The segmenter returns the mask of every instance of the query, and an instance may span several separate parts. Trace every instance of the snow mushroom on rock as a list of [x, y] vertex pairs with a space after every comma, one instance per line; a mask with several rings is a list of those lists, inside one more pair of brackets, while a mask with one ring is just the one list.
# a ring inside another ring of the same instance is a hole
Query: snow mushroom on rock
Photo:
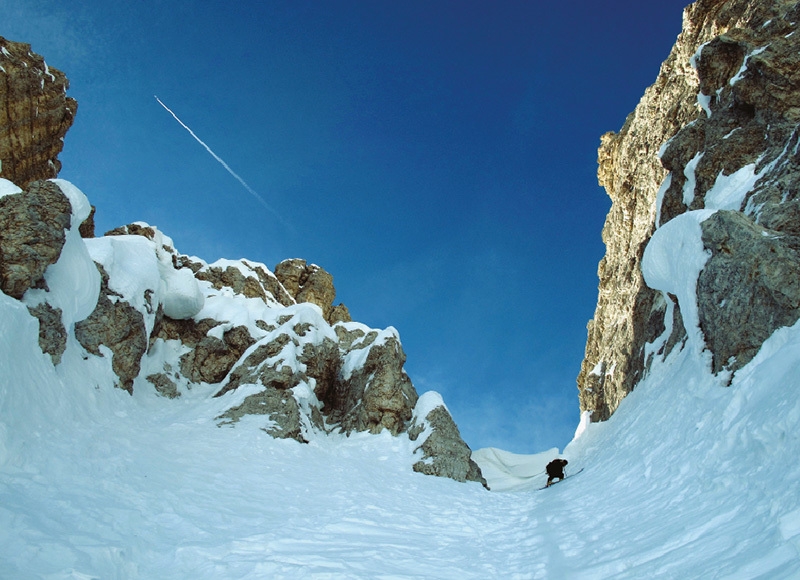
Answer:
[[[88, 200], [75, 188], [66, 182], [38, 181], [32, 183], [24, 191], [6, 179], [0, 179], [0, 290], [9, 295], [26, 303], [30, 314], [39, 321], [39, 346], [43, 352], [50, 355], [53, 364], [58, 365], [66, 349], [69, 325], [86, 315], [87, 305], [96, 300], [98, 276], [83, 246], [76, 238], [79, 234], [74, 226], [88, 215]], [[61, 281], [51, 292], [48, 281]]]

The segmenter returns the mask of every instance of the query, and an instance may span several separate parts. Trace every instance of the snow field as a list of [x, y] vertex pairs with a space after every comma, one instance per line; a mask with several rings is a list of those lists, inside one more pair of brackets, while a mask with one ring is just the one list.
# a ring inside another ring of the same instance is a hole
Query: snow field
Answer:
[[[563, 453], [570, 462], [566, 473], [584, 472], [543, 491], [543, 467], [557, 449], [526, 457], [493, 449], [475, 452], [496, 491], [412, 472], [414, 441], [384, 434], [316, 435], [309, 444], [273, 439], [261, 431], [263, 421], [245, 419], [233, 427], [218, 427], [215, 418], [231, 404], [200, 385], [176, 400], [161, 399], [145, 381], [136, 380], [133, 396], [114, 387], [109, 351], [104, 358], [87, 355], [70, 332], [67, 349], [58, 368], [38, 348], [38, 324], [21, 302], [0, 294], [0, 579], [330, 579], [347, 578], [525, 579], [754, 578], [787, 579], [800, 577], [800, 398], [800, 324], [778, 330], [749, 364], [737, 372], [729, 388], [711, 374], [699, 335], [665, 361], [656, 360], [647, 376], [606, 423], [582, 425]], [[690, 212], [658, 229], [645, 258], [647, 282], [689, 301], [703, 256], [696, 244], [702, 213]], [[72, 296], [71, 317], [91, 309], [92, 285], [80, 273], [91, 262], [87, 249], [75, 238], [47, 277], [53, 296]], [[136, 294], [164, 281], [154, 260], [133, 261], [131, 282], [118, 287]], [[230, 315], [248, 326], [268, 308], [243, 297]], [[301, 305], [288, 308], [299, 317], [319, 316], [318, 309]], [[233, 308], [211, 298], [201, 306], [208, 311]], [[175, 344], [163, 343], [151, 359], [157, 363]], [[423, 395], [422, 410], [437, 402], [436, 395]]]
[[[3, 363], [2, 422], [3, 455], [0, 464], [0, 578], [636, 578], [793, 578], [800, 574], [800, 502], [797, 494], [800, 403], [786, 394], [800, 387], [796, 356], [800, 342], [800, 327], [780, 330], [728, 388], [720, 387], [687, 349], [658, 365], [608, 422], [592, 425], [564, 451], [571, 472], [585, 466], [585, 472], [544, 491], [531, 491], [543, 483], [544, 475], [531, 477], [514, 492], [488, 493], [478, 486], [412, 473], [411, 441], [386, 434], [321, 437], [306, 445], [270, 438], [254, 426], [216, 427], [219, 401], [196, 396], [169, 402], [139, 388], [132, 397], [104, 382], [99, 364], [90, 383], [74, 358], [65, 360], [60, 374], [31, 347], [37, 326], [18, 302], [3, 296]], [[20, 330], [16, 340], [9, 339], [8, 324]], [[516, 457], [518, 469], [524, 469], [524, 458]]]

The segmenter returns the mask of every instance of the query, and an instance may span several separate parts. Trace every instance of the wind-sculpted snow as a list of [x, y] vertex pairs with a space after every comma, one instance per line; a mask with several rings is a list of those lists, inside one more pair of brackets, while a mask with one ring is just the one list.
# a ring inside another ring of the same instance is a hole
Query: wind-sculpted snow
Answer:
[[[645, 281], [650, 288], [661, 291], [665, 296], [674, 295], [682, 307], [681, 312], [685, 329], [688, 334], [688, 345], [699, 356], [704, 347], [703, 337], [699, 325], [699, 318], [697, 310], [697, 280], [710, 256], [703, 247], [701, 223], [713, 214], [713, 210], [696, 210], [676, 217], [655, 232], [645, 250], [642, 260], [642, 271]], [[665, 332], [661, 339], [662, 343], [667, 340], [669, 333]]]

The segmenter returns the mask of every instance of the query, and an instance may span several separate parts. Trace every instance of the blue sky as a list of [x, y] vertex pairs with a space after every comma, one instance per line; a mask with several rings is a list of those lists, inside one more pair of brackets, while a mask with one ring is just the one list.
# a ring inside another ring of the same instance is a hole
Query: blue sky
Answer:
[[[602, 132], [619, 129], [655, 76], [680, 30], [683, 0], [640, 1], [327, 1], [203, 2], [0, 0], [0, 36], [25, 42], [68, 76], [80, 111], [66, 139], [61, 176], [79, 186], [97, 207], [98, 232], [137, 220], [150, 222], [172, 237], [179, 251], [207, 260], [246, 258], [273, 266], [284, 258], [302, 257], [332, 272], [339, 297], [357, 320], [374, 327], [397, 327], [408, 357], [406, 368], [418, 391], [440, 391], [471, 448], [494, 446], [525, 454], [567, 444], [578, 422], [577, 377], [597, 291], [596, 268], [604, 250], [600, 235], [610, 201], [596, 182], [596, 151]], [[269, 211], [237, 181], [158, 104], [155, 94], [271, 206]]]

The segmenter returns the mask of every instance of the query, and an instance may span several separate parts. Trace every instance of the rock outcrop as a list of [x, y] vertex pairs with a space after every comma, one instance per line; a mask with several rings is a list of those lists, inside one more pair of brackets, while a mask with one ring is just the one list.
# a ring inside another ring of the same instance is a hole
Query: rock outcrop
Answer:
[[62, 309], [56, 308], [45, 302], [28, 308], [31, 315], [35, 317], [39, 322], [39, 345], [43, 353], [50, 355], [52, 361], [54, 365], [60, 364], [62, 355], [66, 349], [67, 336], [67, 332], [62, 320]]
[[332, 324], [351, 321], [349, 311], [344, 304], [333, 306], [333, 301], [336, 294], [333, 284], [333, 277], [321, 267], [313, 264], [309, 265], [305, 260], [299, 259], [282, 260], [275, 268], [275, 275], [282, 285], [296, 302], [307, 302], [315, 304], [320, 307], [326, 320]]
[[[798, 190], [798, 121], [800, 117], [800, 40], [796, 33], [800, 10], [796, 2], [740, 0], [699, 0], [685, 9], [683, 30], [658, 76], [618, 134], [604, 134], [598, 156], [598, 178], [613, 201], [603, 232], [606, 254], [599, 266], [599, 297], [594, 319], [589, 323], [586, 353], [578, 379], [581, 409], [591, 411], [593, 420], [606, 420], [647, 371], [655, 356], [665, 357], [685, 343], [684, 312], [695, 307], [705, 346], [712, 354], [712, 371], [734, 372], [752, 359], [765, 339], [779, 326], [792, 324], [798, 319], [797, 254], [800, 230]], [[677, 296], [648, 288], [642, 274], [642, 257], [656, 229], [685, 213], [709, 209], [701, 223], [703, 244], [710, 257], [698, 277], [695, 304], [680, 304]]]
[[291, 296], [277, 278], [263, 266], [255, 265], [242, 261], [247, 270], [243, 273], [239, 267], [230, 265], [225, 266], [200, 268], [196, 273], [197, 279], [208, 281], [217, 289], [225, 287], [230, 288], [234, 293], [243, 295], [249, 298], [260, 298], [264, 300], [273, 300], [284, 306], [288, 306], [296, 302], [295, 297]]
[[70, 226], [71, 207], [68, 199], [55, 183], [43, 181], [33, 183], [24, 191], [0, 197], [0, 290], [19, 300], [29, 288], [46, 288], [44, 277], [45, 269], [58, 260], [66, 239], [65, 232]]
[[423, 413], [416, 406], [418, 395], [404, 369], [405, 357], [396, 329], [376, 330], [352, 321], [344, 304], [334, 305], [333, 276], [318, 266], [296, 258], [279, 263], [272, 272], [266, 265], [246, 260], [219, 260], [212, 264], [178, 253], [171, 239], [154, 227], [140, 222], [117, 228], [100, 237], [94, 237], [94, 209], [81, 191], [65, 181], [42, 179], [55, 177], [59, 166], [56, 158], [77, 106], [66, 95], [67, 79], [24, 46], [0, 39], [0, 110], [6, 117], [0, 129], [0, 291], [24, 303], [39, 323], [39, 348], [57, 366], [68, 356], [71, 366], [83, 360], [97, 383], [110, 382], [132, 394], [141, 390], [176, 400], [194, 390], [192, 399], [214, 406], [218, 426], [255, 425], [273, 437], [305, 442], [333, 431], [381, 433], [405, 437], [412, 424], [422, 459], [414, 470], [464, 481], [484, 481], [444, 404]]
[[704, 247], [711, 251], [711, 256], [698, 279], [697, 289], [699, 321], [708, 348], [712, 354], [712, 372], [736, 371], [753, 358], [763, 343], [779, 327], [793, 325], [800, 317], [800, 237], [764, 227], [753, 217], [737, 211], [719, 211], [702, 223]]
[[96, 356], [104, 356], [100, 349], [103, 345], [112, 352], [112, 368], [119, 380], [118, 387], [132, 393], [134, 379], [138, 376], [141, 366], [141, 360], [147, 348], [147, 337], [144, 317], [137, 309], [124, 299], [123, 295], [109, 288], [109, 277], [102, 265], [97, 265], [101, 278], [101, 287], [96, 307], [89, 317], [75, 324], [74, 331], [78, 342], [90, 353]]
[[418, 398], [416, 391], [403, 368], [406, 358], [396, 331], [390, 329], [377, 334], [369, 333], [359, 342], [352, 344], [349, 350], [342, 349], [345, 366], [332, 389], [327, 390], [334, 396], [324, 396], [325, 408], [330, 409], [332, 418], [340, 422], [345, 431], [366, 431], [378, 433], [385, 429], [395, 435], [406, 431]]
[[77, 109], [77, 101], [65, 95], [69, 84], [62, 72], [47, 65], [42, 57], [31, 52], [31, 45], [8, 41], [0, 36], [0, 176], [23, 187], [34, 181], [56, 177], [61, 166], [57, 158], [63, 147], [63, 139], [72, 123]]
[[409, 434], [410, 439], [419, 444], [415, 451], [423, 457], [412, 466], [413, 470], [421, 473], [454, 479], [458, 481], [474, 481], [479, 482], [488, 489], [488, 485], [482, 474], [478, 465], [471, 459], [471, 450], [462, 440], [458, 429], [443, 401], [436, 393], [428, 392], [421, 397], [415, 410]]
[[246, 416], [263, 416], [267, 417], [267, 424], [260, 428], [268, 434], [278, 439], [293, 439], [303, 443], [308, 441], [304, 438], [303, 425], [300, 408], [296, 399], [291, 391], [267, 387], [266, 389], [246, 397], [242, 403], [229, 409], [218, 417], [221, 426], [234, 424]]
[[182, 375], [192, 382], [218, 383], [224, 379], [241, 356], [255, 342], [245, 327], [237, 326], [223, 332], [221, 337], [213, 336], [210, 331], [222, 324], [218, 321], [208, 318], [197, 321], [193, 319], [177, 320], [161, 316], [150, 339], [177, 340], [189, 350], [180, 357], [179, 369]]
[[[27, 302], [29, 312], [40, 321], [39, 346], [57, 366], [72, 343], [81, 349], [79, 358], [106, 366], [118, 387], [132, 393], [144, 388], [172, 400], [198, 389], [221, 410], [215, 418], [220, 428], [254, 423], [271, 436], [305, 442], [333, 431], [381, 433], [384, 429], [393, 435], [419, 439], [417, 471], [464, 481], [484, 482], [444, 405], [423, 414], [416, 406], [419, 397], [403, 367], [406, 359], [396, 329], [378, 330], [335, 316], [333, 278], [323, 269], [296, 259], [280, 263], [275, 275], [265, 265], [245, 260], [220, 260], [212, 264], [178, 253], [171, 239], [149, 224], [137, 223], [118, 228], [101, 237], [82, 238], [79, 226], [91, 212], [88, 199], [64, 181], [39, 181], [24, 191], [4, 180], [0, 205], [5, 226], [0, 233], [4, 293]], [[66, 317], [58, 304], [73, 302], [73, 294], [48, 287], [48, 280], [63, 281], [72, 277], [79, 299], [91, 300]], [[69, 271], [87, 267], [96, 278]], [[48, 278], [52, 267], [61, 264], [62, 272]]]

